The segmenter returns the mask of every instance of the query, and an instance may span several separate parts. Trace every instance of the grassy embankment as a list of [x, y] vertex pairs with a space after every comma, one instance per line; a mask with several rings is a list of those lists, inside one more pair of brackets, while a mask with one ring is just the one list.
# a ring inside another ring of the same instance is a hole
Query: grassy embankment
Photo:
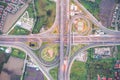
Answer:
[[55, 2], [53, 2], [49, 0], [35, 0], [35, 5], [36, 13], [37, 13], [35, 26], [34, 26], [32, 34], [33, 33], [36, 34], [34, 33], [39, 33], [41, 28], [44, 27], [44, 29], [47, 29], [51, 27], [54, 22], [56, 12], [54, 11], [56, 11], [56, 7]]
[[13, 35], [28, 35], [30, 32], [28, 30], [24, 29], [19, 26], [15, 26], [13, 30], [8, 34]]

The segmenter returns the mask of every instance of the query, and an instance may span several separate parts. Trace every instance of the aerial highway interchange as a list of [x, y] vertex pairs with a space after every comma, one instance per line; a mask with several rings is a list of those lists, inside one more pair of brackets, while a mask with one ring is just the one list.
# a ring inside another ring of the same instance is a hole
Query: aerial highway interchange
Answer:
[[[77, 1], [79, 0], [74, 0], [74, 1], [78, 6], [82, 8], [82, 10], [88, 15], [86, 16], [81, 15], [83, 14], [76, 15], [71, 18], [69, 15], [70, 0], [56, 0], [56, 16], [55, 21], [52, 27], [48, 30], [44, 32], [38, 34], [22, 35], [5, 35], [7, 34], [0, 35], [0, 46], [9, 46], [18, 48], [24, 51], [30, 58], [34, 60], [34, 61], [39, 67], [39, 68], [42, 72], [47, 78], [49, 80], [53, 80], [52, 76], [49, 74], [49, 70], [55, 66], [59, 66], [58, 76], [58, 80], [70, 80], [70, 70], [73, 63], [77, 55], [83, 51], [88, 49], [92, 47], [102, 46], [119, 45], [120, 45], [120, 32], [118, 31], [113, 31], [106, 28], [86, 9]], [[49, 42], [49, 40], [53, 43], [58, 43], [60, 47], [59, 55], [59, 62], [48, 65], [45, 63], [41, 62], [31, 49], [23, 43], [27, 42], [31, 42], [34, 41], [38, 43], [36, 44], [40, 44], [43, 42]], [[103, 35], [89, 35], [85, 36], [78, 34], [76, 34], [72, 33], [72, 25], [75, 20], [81, 18], [81, 17], [91, 21], [92, 23], [96, 25], [107, 34]], [[88, 45], [78, 50], [72, 57], [70, 56], [71, 46], [77, 44], [86, 44]], [[59, 28], [59, 34], [51, 34], [51, 32], [56, 26], [56, 24]], [[67, 45], [67, 49], [65, 53], [64, 51], [64, 46]], [[66, 68], [64, 70], [63, 67], [65, 64]], [[64, 64], [65, 60], [67, 62]], [[66, 30], [67, 27], [67, 32]]]

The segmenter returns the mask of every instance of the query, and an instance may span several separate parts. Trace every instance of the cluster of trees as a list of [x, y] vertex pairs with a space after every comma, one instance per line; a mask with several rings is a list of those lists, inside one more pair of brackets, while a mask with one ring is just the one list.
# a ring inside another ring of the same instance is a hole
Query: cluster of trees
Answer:
[[17, 25], [9, 34], [16, 35], [27, 35], [31, 32]]
[[116, 3], [120, 3], [120, 0], [115, 0]]
[[94, 48], [88, 50], [88, 59], [86, 63], [86, 65], [88, 77], [90, 80], [97, 80], [97, 75], [98, 73], [101, 77], [106, 76], [104, 77], [109, 77], [113, 78], [114, 77], [114, 73], [113, 66], [114, 68], [115, 59], [113, 58], [102, 59], [98, 60], [94, 59], [93, 55], [94, 51], [93, 49]]
[[114, 73], [113, 69], [114, 65], [113, 66], [113, 61], [109, 62], [105, 61], [106, 62], [96, 61], [94, 62], [87, 63], [87, 70], [89, 78], [89, 79], [93, 80], [97, 80], [97, 74], [98, 74], [103, 77], [103, 76], [108, 77], [114, 77]]

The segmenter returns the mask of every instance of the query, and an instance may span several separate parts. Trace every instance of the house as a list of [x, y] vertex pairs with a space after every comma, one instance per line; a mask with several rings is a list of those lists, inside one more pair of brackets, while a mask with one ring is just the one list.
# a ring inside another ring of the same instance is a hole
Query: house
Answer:
[[98, 76], [97, 80], [114, 80], [111, 78], [102, 77], [101, 79], [100, 75], [96, 75]]
[[120, 69], [120, 60], [117, 60], [115, 65], [114, 68], [115, 69]]
[[15, 5], [11, 4], [9, 4], [5, 10], [8, 12], [13, 14], [17, 12], [18, 10]]
[[120, 80], [120, 72], [116, 71], [115, 74], [115, 80]]
[[9, 3], [18, 4], [18, 0], [5, 0], [6, 3]]

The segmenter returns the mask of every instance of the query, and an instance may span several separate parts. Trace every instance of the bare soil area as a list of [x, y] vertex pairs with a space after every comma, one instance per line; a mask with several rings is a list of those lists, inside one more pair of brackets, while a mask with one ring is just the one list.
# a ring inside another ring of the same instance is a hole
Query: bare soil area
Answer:
[[24, 64], [24, 60], [18, 58], [12, 57], [11, 56], [6, 64], [4, 64], [3, 69], [0, 75], [0, 80], [19, 80], [19, 79], [22, 74], [22, 69]]
[[103, 25], [107, 27], [111, 26], [112, 15], [115, 7], [115, 0], [102, 0], [100, 6], [100, 16], [99, 14], [100, 18], [100, 19]]

